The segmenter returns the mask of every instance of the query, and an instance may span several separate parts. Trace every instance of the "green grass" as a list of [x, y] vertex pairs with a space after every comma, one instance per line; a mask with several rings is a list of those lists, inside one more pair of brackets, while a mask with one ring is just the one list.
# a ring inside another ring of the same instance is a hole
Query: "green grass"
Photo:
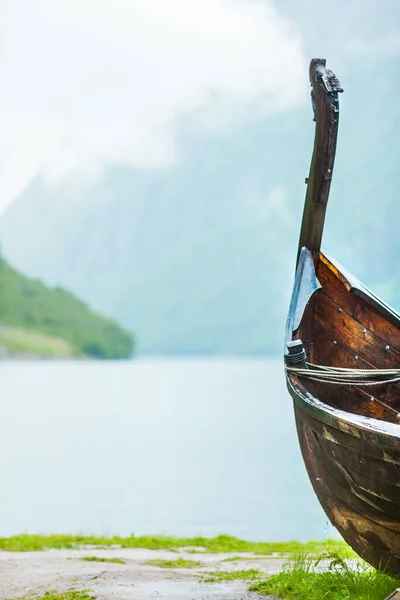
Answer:
[[346, 553], [351, 551], [345, 543], [338, 540], [328, 540], [324, 542], [312, 541], [304, 543], [296, 542], [255, 542], [241, 540], [224, 534], [213, 538], [181, 538], [166, 536], [138, 536], [132, 535], [128, 537], [101, 537], [78, 535], [34, 535], [22, 534], [7, 538], [0, 538], [0, 550], [9, 551], [39, 551], [54, 548], [76, 549], [86, 546], [108, 547], [117, 546], [124, 548], [137, 548], [175, 550], [181, 548], [187, 548], [199, 547], [210, 553], [243, 552], [264, 555], [269, 555], [276, 553], [292, 556], [301, 552], [313, 555], [317, 555], [325, 551], [335, 550]]
[[169, 560], [159, 559], [149, 560], [143, 563], [143, 564], [155, 566], [162, 568], [168, 568], [172, 569], [179, 568], [196, 568], [201, 566], [201, 562], [192, 560], [185, 559], [181, 557], [177, 558], [179, 559]]
[[53, 592], [46, 592], [43, 596], [37, 597], [31, 595], [22, 597], [17, 600], [95, 600], [96, 596], [92, 595], [86, 590], [80, 590], [82, 591], [75, 590], [71, 590], [66, 592], [61, 593]]
[[93, 556], [86, 556], [80, 559], [84, 561], [89, 562], [107, 563], [122, 564], [126, 564], [126, 561], [123, 560], [119, 558], [109, 558]]
[[335, 553], [328, 553], [320, 558], [330, 560], [329, 567], [322, 572], [315, 572], [316, 565], [320, 562], [305, 556], [296, 559], [293, 564], [287, 566], [281, 573], [271, 576], [267, 579], [253, 583], [249, 589], [264, 595], [274, 595], [284, 600], [383, 600], [400, 585], [400, 579], [375, 571], [360, 561], [357, 568], [352, 568], [344, 561], [342, 556]]
[[50, 357], [61, 358], [69, 358], [74, 356], [78, 353], [70, 343], [62, 339], [15, 327], [7, 326], [2, 326], [0, 329], [0, 345], [4, 346], [12, 353], [26, 353]]
[[271, 559], [271, 555], [261, 555], [259, 556], [235, 556], [226, 558], [221, 560], [220, 562], [222, 563], [227, 562], [248, 561], [256, 560]]
[[210, 572], [206, 574], [206, 578], [202, 581], [207, 582], [226, 582], [236, 580], [254, 580], [259, 579], [264, 576], [264, 573], [256, 569], [246, 569], [248, 570], [224, 571], [220, 571]]

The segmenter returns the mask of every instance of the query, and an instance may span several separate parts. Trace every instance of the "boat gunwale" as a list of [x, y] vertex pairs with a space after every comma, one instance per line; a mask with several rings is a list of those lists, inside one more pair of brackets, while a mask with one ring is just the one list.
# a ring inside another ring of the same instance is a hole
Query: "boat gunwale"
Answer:
[[[294, 402], [305, 412], [319, 421], [356, 437], [362, 437], [365, 442], [367, 436], [370, 443], [377, 442], [382, 445], [398, 449], [400, 436], [400, 424], [390, 422], [356, 414], [336, 408], [326, 403], [322, 400], [312, 395], [302, 384], [296, 376], [288, 374], [285, 369], [287, 388]], [[359, 433], [363, 432], [365, 436], [356, 435], [355, 428]]]

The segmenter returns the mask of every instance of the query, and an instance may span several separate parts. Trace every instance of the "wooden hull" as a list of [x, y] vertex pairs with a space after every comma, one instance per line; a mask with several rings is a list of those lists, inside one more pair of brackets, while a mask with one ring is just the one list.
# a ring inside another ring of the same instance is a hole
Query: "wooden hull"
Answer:
[[358, 555], [376, 568], [394, 573], [400, 573], [400, 490], [399, 485], [400, 451], [380, 445], [378, 453], [374, 439], [368, 442], [365, 435], [361, 440], [357, 430], [344, 432], [325, 424], [303, 411], [299, 405], [295, 405], [296, 424], [301, 450], [308, 474], [314, 490], [328, 518]]
[[[328, 518], [354, 550], [374, 567], [394, 573], [400, 573], [400, 385], [385, 384], [372, 394], [356, 387], [340, 387], [327, 383], [316, 383], [287, 374], [287, 385], [294, 402], [297, 431], [302, 454], [312, 486]], [[385, 367], [388, 363], [400, 366], [400, 320], [392, 310], [384, 305], [353, 278], [340, 270], [321, 253], [314, 272], [314, 261], [310, 253], [304, 251], [297, 276], [287, 328], [287, 339], [301, 338], [305, 344], [309, 362], [331, 366]], [[382, 335], [390, 336], [391, 346], [387, 344]], [[363, 332], [360, 338], [354, 333], [354, 329]]]

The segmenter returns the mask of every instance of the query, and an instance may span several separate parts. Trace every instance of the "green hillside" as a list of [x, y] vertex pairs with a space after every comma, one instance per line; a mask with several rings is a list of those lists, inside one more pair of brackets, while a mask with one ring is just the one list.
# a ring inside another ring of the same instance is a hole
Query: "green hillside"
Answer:
[[37, 279], [28, 279], [9, 266], [5, 260], [0, 259], [0, 344], [12, 352], [29, 352], [36, 354], [59, 356], [87, 356], [103, 359], [128, 358], [133, 352], [133, 339], [131, 334], [120, 327], [117, 323], [94, 312], [83, 302], [61, 287], [50, 289]]

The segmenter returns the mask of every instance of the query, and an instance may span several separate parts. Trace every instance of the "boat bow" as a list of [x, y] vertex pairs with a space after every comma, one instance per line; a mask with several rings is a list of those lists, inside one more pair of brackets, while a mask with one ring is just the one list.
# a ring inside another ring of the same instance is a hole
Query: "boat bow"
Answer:
[[309, 74], [312, 88], [311, 93], [312, 104], [316, 125], [314, 146], [309, 175], [306, 180], [307, 190], [300, 235], [298, 250], [297, 263], [300, 257], [301, 249], [306, 246], [316, 257], [320, 249], [327, 205], [334, 166], [339, 122], [339, 94], [343, 90], [334, 72], [326, 68], [326, 59], [313, 59], [310, 64]]
[[400, 394], [398, 381], [400, 376], [400, 316], [345, 269], [320, 251], [326, 209], [334, 165], [339, 119], [339, 93], [343, 90], [335, 74], [327, 68], [325, 59], [312, 59], [310, 66], [311, 95], [316, 124], [315, 137], [299, 243], [296, 274], [286, 327], [286, 343], [288, 350], [285, 356], [287, 387], [293, 399], [299, 443], [312, 486], [326, 514], [344, 538], [358, 554], [375, 567], [400, 574]]

